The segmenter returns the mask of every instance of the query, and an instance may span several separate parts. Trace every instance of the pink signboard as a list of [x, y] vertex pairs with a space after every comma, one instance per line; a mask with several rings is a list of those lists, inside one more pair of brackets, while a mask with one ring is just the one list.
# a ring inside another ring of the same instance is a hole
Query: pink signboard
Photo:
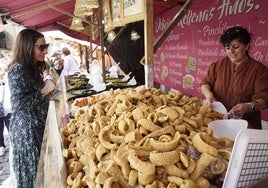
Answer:
[[[210, 64], [215, 61], [224, 57], [225, 53], [223, 46], [219, 43], [219, 39], [224, 30], [237, 25], [247, 28], [254, 36], [251, 44], [250, 55], [257, 60], [268, 66], [268, 1], [260, 0], [195, 0], [190, 8], [172, 31], [165, 41], [156, 52], [154, 58], [154, 81], [158, 83], [194, 96], [203, 97], [200, 91], [200, 81], [205, 75]], [[180, 6], [155, 18], [154, 23], [154, 34], [156, 40], [162, 32], [164, 32], [170, 22], [180, 9]]]

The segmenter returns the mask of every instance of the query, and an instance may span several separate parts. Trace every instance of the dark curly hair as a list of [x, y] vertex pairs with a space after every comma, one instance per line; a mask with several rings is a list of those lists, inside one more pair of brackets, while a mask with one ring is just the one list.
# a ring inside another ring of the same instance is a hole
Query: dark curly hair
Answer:
[[246, 29], [242, 27], [238, 26], [236, 26], [228, 29], [224, 32], [220, 38], [220, 42], [224, 47], [228, 46], [231, 42], [232, 40], [236, 39], [240, 42], [246, 45], [250, 43], [252, 38], [252, 34]]

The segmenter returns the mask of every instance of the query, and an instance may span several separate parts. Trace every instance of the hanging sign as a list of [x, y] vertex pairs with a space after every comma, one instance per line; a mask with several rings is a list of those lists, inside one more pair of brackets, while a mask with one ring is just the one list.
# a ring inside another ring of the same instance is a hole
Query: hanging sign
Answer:
[[91, 21], [95, 24], [97, 24], [95, 25], [91, 25], [92, 40], [94, 41], [98, 39], [99, 35], [99, 30], [98, 26], [95, 26], [98, 25], [98, 11], [93, 11], [93, 13], [91, 17]]
[[124, 0], [124, 16], [131, 16], [135, 15], [140, 14], [142, 13], [143, 7], [142, 0]]
[[111, 7], [112, 15], [112, 23], [113, 27], [123, 26], [121, 25], [123, 25], [122, 20], [122, 1], [120, 0], [112, 0], [112, 5], [111, 3], [112, 9]]
[[101, 0], [103, 1], [102, 4], [103, 5], [102, 10], [102, 20], [104, 27], [104, 31], [106, 32], [110, 30], [111, 30], [112, 26], [112, 19], [110, 5], [110, 1], [105, 0]]
[[123, 0], [123, 13], [124, 17], [123, 19], [124, 23], [127, 23], [139, 21], [144, 19], [144, 0]]
[[145, 13], [144, 12], [144, 6], [145, 0], [111, 0], [105, 1], [103, 0], [103, 15], [104, 31], [107, 32], [112, 30], [116, 27], [121, 27], [129, 23], [138, 22], [136, 21], [144, 20]]

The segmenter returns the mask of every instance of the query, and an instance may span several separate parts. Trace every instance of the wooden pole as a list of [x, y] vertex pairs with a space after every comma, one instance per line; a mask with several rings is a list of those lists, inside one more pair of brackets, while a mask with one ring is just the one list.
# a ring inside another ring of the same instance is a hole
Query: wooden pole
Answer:
[[145, 62], [144, 61], [145, 79], [145, 87], [153, 87], [153, 76], [154, 78], [153, 69], [153, 52], [154, 54], [153, 47], [153, 4], [153, 0], [144, 0], [144, 8], [145, 12], [144, 23], [144, 51], [144, 58], [143, 58]]
[[[157, 50], [169, 35], [170, 33], [174, 28], [179, 21], [185, 14], [190, 7], [194, 0], [188, 0], [183, 6], [178, 13], [174, 16], [173, 20], [166, 29], [159, 37], [156, 41], [153, 46], [153, 48], [154, 54]], [[145, 55], [140, 61], [140, 63], [144, 65], [146, 64], [145, 59]]]
[[105, 84], [106, 80], [106, 76], [105, 61], [104, 44], [104, 31], [102, 21], [102, 10], [103, 4], [102, 0], [99, 0], [98, 19], [99, 17], [98, 21], [99, 29], [99, 35], [101, 51], [102, 67], [102, 71], [103, 81]]
[[159, 48], [164, 41], [169, 35], [170, 33], [174, 28], [180, 20], [185, 14], [190, 7], [191, 5], [194, 1], [195, 0], [187, 0], [187, 1], [180, 10], [174, 17], [172, 21], [166, 29], [160, 36], [156, 41], [154, 44], [154, 52]]

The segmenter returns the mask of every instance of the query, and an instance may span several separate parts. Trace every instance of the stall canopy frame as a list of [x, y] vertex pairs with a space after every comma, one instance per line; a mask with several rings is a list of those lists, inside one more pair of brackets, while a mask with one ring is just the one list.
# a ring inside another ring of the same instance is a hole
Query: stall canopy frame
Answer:
[[[75, 4], [75, 0], [42, 0], [44, 1], [36, 0], [19, 1], [9, 0], [1, 0], [0, 9], [0, 16], [8, 16], [7, 24], [10, 19], [14, 22], [27, 28], [34, 28], [41, 32], [55, 30], [59, 30], [66, 34], [70, 36], [81, 40], [90, 41], [90, 36], [86, 33], [75, 31], [68, 28], [71, 24], [71, 19], [73, 15]], [[187, 1], [185, 0], [170, 0], [166, 1], [162, 0], [153, 0], [153, 15], [157, 16], [173, 8], [181, 5]], [[90, 18], [86, 20], [90, 23]], [[96, 40], [92, 42], [98, 43]]]

